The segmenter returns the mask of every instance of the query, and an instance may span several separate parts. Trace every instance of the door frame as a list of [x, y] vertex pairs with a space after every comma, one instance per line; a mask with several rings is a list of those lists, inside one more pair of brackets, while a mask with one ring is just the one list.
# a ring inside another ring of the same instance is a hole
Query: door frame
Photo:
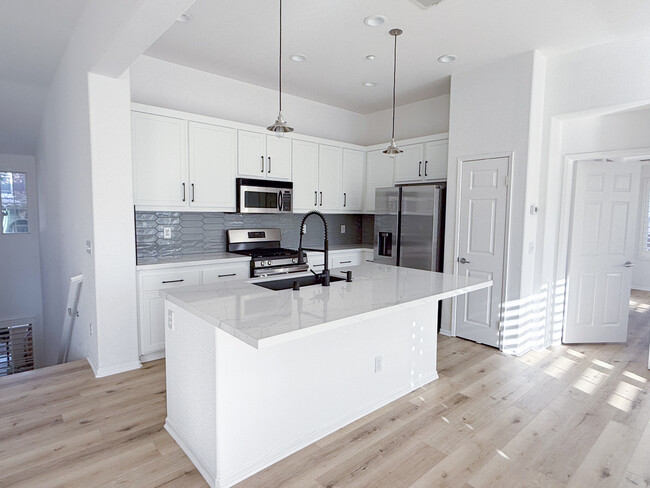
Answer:
[[[556, 252], [556, 267], [554, 277], [554, 289], [562, 286], [562, 299], [560, 303], [553, 303], [554, 293], [549, 293], [547, 308], [547, 326], [550, 330], [552, 343], [561, 343], [567, 321], [567, 289], [565, 285], [568, 277], [571, 241], [572, 211], [575, 196], [574, 189], [574, 175], [577, 162], [585, 160], [612, 160], [617, 163], [631, 162], [643, 158], [650, 158], [650, 148], [641, 148], [636, 149], [581, 153], [564, 155], [561, 204], [560, 209], [560, 221]], [[555, 330], [552, 317], [560, 313], [560, 307], [562, 316], [561, 322], [562, 326], [560, 330]], [[638, 219], [634, 225], [638, 225]], [[649, 358], [649, 370], [650, 368], [650, 356]], [[559, 333], [559, 337], [554, 336]]]
[[[457, 175], [455, 211], [453, 260], [453, 274], [458, 276], [458, 260], [460, 253], [460, 225], [462, 189], [462, 175], [463, 163], [488, 159], [495, 159], [508, 158], [508, 163], [507, 176], [509, 180], [506, 193], [506, 216], [504, 242], [504, 257], [502, 273], [502, 280], [501, 303], [504, 304], [506, 300], [507, 278], [510, 267], [509, 250], [510, 246], [509, 241], [511, 233], [511, 201], [514, 161], [514, 151], [509, 152], [493, 153], [482, 155], [462, 157], [457, 158]], [[457, 337], [457, 297], [453, 297], [451, 307], [451, 337]], [[498, 349], [503, 350], [503, 331], [501, 325], [499, 326]], [[503, 320], [503, 307], [499, 312], [499, 325]]]

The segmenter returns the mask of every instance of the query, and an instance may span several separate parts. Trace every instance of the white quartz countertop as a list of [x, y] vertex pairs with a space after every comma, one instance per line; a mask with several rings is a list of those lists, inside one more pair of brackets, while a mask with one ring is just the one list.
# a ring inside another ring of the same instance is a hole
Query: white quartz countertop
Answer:
[[[161, 292], [167, 300], [256, 348], [260, 348], [353, 323], [361, 318], [370, 318], [373, 314], [380, 315], [390, 308], [415, 306], [490, 287], [493, 282], [449, 274], [369, 263], [345, 269], [353, 272], [353, 282], [349, 283], [345, 281], [332, 282], [330, 288], [319, 285], [301, 287], [299, 291], [290, 290], [274, 291], [258, 286], [253, 283], [275, 279], [286, 279], [287, 275], [275, 278], [259, 278], [221, 283], [168, 289]], [[345, 276], [344, 271], [332, 270], [332, 276]], [[301, 276], [305, 273], [290, 276]]]

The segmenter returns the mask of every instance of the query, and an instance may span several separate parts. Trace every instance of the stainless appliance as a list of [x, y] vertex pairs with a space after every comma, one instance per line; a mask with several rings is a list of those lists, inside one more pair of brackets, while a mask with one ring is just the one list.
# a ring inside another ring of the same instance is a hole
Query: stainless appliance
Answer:
[[236, 183], [236, 194], [237, 212], [242, 213], [292, 213], [292, 200], [293, 182], [287, 182], [237, 178]]
[[401, 266], [432, 271], [442, 271], [443, 261], [445, 203], [446, 184], [432, 184], [382, 188], [376, 189], [374, 235], [374, 262]]
[[281, 229], [231, 229], [227, 231], [228, 243], [228, 251], [251, 256], [251, 277], [267, 276], [305, 271], [309, 269], [306, 256], [304, 256], [303, 263], [299, 263], [298, 251], [280, 247], [281, 241]]

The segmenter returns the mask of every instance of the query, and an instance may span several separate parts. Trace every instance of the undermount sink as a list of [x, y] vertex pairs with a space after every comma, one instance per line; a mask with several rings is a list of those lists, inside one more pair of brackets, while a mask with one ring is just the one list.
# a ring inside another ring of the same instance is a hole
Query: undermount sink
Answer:
[[[254, 284], [268, 289], [277, 291], [281, 290], [292, 289], [296, 281], [299, 283], [300, 287], [316, 285], [321, 285], [321, 278], [316, 276], [302, 276], [300, 277], [294, 277], [278, 280], [260, 282], [252, 283]], [[330, 282], [343, 281], [344, 278], [333, 276], [330, 277]]]

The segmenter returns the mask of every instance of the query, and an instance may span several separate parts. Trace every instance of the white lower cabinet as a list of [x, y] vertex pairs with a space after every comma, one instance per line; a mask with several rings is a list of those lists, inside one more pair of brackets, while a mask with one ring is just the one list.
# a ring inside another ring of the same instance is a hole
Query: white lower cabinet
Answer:
[[363, 253], [363, 258], [364, 262], [374, 262], [374, 250], [372, 249], [365, 249], [361, 252]]
[[164, 299], [160, 295], [160, 290], [182, 286], [188, 286], [248, 278], [250, 267], [249, 261], [240, 261], [233, 263], [180, 267], [151, 270], [138, 270], [138, 310], [139, 350], [141, 361], [148, 361], [164, 357], [165, 345], [164, 341], [165, 337]]
[[330, 256], [330, 266], [332, 269], [343, 268], [351, 266], [356, 266], [362, 264], [363, 262], [362, 250], [351, 250], [353, 251], [337, 252]]

